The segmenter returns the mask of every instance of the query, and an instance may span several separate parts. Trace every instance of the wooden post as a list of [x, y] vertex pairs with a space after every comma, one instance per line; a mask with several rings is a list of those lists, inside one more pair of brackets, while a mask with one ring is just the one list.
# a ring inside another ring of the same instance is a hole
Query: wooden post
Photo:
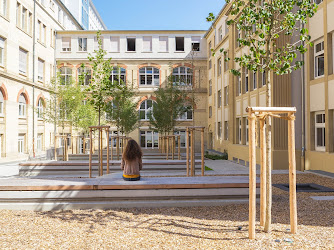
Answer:
[[293, 113], [289, 113], [288, 128], [288, 137], [289, 159], [289, 187], [290, 209], [290, 215], [291, 233], [296, 234], [297, 232], [297, 210], [296, 189], [296, 170], [295, 149], [295, 117]]
[[255, 133], [255, 120], [256, 118], [254, 113], [250, 112], [249, 113], [248, 117], [249, 125], [249, 239], [255, 239], [255, 230], [256, 210], [256, 154]]
[[178, 139], [178, 160], [181, 160], [181, 137], [179, 134]]
[[112, 135], [111, 144], [111, 161], [113, 161], [113, 143], [114, 139]]
[[63, 156], [63, 161], [67, 161], [67, 156], [66, 158], [68, 148], [67, 147], [67, 140], [66, 136], [64, 137], [63, 138], [64, 145]]
[[117, 136], [116, 139], [116, 150], [117, 160], [119, 160], [119, 136]]
[[91, 127], [90, 130], [90, 147], [89, 162], [89, 178], [92, 178], [92, 162], [93, 146], [92, 131]]
[[169, 158], [169, 137], [166, 137], [167, 141], [167, 145], [166, 156], [166, 160], [170, 159]]
[[56, 162], [57, 160], [57, 137], [55, 134], [54, 141], [54, 147], [55, 145], [54, 152], [54, 158]]
[[84, 155], [86, 150], [85, 145], [85, 136], [83, 136], [83, 153]]
[[100, 157], [100, 168], [99, 175], [102, 176], [103, 174], [103, 145], [102, 134], [102, 130], [103, 129], [99, 128], [100, 143], [99, 147]]
[[74, 153], [73, 150], [73, 136], [71, 134], [71, 149], [72, 155]]
[[106, 129], [107, 137], [107, 173], [108, 175], [110, 171], [109, 168], [109, 160], [110, 156], [109, 158], [110, 153], [109, 136], [109, 129]]
[[205, 174], [204, 156], [204, 128], [202, 128], [201, 131], [201, 168], [202, 176], [206, 175]]
[[195, 130], [193, 128], [191, 131], [191, 176], [195, 176], [195, 138], [194, 134]]
[[187, 177], [189, 177], [189, 128], [187, 128], [186, 131], [186, 165]]
[[175, 136], [172, 136], [171, 138], [172, 142], [170, 143], [172, 143], [171, 147], [172, 145], [172, 151], [171, 149], [172, 153], [172, 160], [174, 160], [174, 156], [175, 146]]
[[266, 140], [265, 135], [266, 137], [265, 124], [265, 119], [263, 118], [264, 119], [260, 119], [260, 154], [261, 160], [260, 181], [260, 225], [263, 226], [265, 225], [266, 213], [266, 169], [267, 171], [266, 162]]

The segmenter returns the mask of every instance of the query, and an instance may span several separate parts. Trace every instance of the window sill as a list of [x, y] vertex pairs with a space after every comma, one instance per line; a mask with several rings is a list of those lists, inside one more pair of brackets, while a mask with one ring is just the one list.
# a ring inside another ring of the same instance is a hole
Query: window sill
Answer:
[[158, 51], [158, 53], [169, 53], [169, 51]]
[[136, 53], [136, 51], [125, 51], [125, 53]]
[[41, 118], [37, 118], [37, 120], [42, 122], [45, 121]]
[[23, 73], [19, 72], [19, 75], [26, 78], [28, 77], [26, 73]]
[[7, 22], [11, 22], [10, 21], [8, 17], [1, 14], [0, 13], [0, 17], [1, 17], [7, 21]]
[[88, 51], [77, 51], [77, 53], [88, 53]]
[[18, 118], [21, 120], [26, 120], [28, 118], [25, 116], [19, 116]]
[[159, 85], [139, 85], [140, 88], [158, 88], [161, 86]]
[[185, 51], [176, 51], [173, 53], [185, 53]]
[[153, 51], [142, 51], [142, 53], [153, 53]]
[[38, 40], [36, 41], [42, 46], [46, 48], [46, 44], [41, 42]]
[[72, 51], [60, 51], [60, 53], [72, 53]]
[[32, 35], [26, 32], [26, 31], [22, 29], [18, 26], [16, 26], [18, 29], [27, 35], [32, 38]]
[[120, 53], [120, 51], [109, 51], [109, 53]]

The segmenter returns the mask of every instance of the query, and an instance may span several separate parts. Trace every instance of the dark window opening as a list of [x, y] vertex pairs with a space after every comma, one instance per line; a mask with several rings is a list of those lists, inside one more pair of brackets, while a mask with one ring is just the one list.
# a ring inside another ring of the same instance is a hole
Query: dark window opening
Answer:
[[184, 37], [176, 37], [176, 51], [184, 51]]
[[127, 38], [127, 51], [136, 51], [136, 39], [134, 38]]
[[192, 44], [192, 50], [195, 51], [200, 51], [200, 43], [194, 42]]

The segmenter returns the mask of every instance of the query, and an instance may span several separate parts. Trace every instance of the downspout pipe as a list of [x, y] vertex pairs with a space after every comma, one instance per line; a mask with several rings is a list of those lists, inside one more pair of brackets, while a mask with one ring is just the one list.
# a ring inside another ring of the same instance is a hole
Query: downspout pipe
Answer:
[[[302, 87], [301, 85], [302, 97], [302, 101], [301, 103], [302, 107], [301, 116], [301, 122], [302, 138], [301, 159], [301, 171], [305, 171], [305, 63], [304, 63], [301, 70], [301, 81]], [[303, 63], [305, 59], [305, 58], [304, 54], [301, 55]], [[302, 41], [302, 45], [304, 46], [305, 45], [304, 41]], [[304, 28], [304, 23], [302, 23], [302, 28]]]
[[[57, 31], [53, 31], [55, 32], [54, 51], [54, 70], [55, 84], [59, 84], [57, 82], [57, 63], [56, 58], [57, 40]], [[54, 147], [56, 147], [56, 141], [57, 125], [57, 103], [56, 92], [55, 95], [55, 111], [54, 128]], [[56, 148], [55, 149], [54, 153], [55, 151], [56, 153]], [[56, 156], [54, 156], [55, 158], [56, 160]]]
[[35, 35], [36, 29], [36, 0], [34, 0], [33, 17], [34, 15], [33, 22], [33, 68], [33, 75], [32, 73], [33, 79], [33, 92], [32, 97], [33, 95], [32, 102], [32, 117], [33, 121], [32, 132], [32, 144], [33, 158], [35, 158], [35, 70], [36, 63], [35, 65], [35, 60], [36, 54], [35, 56], [36, 44], [36, 33]]

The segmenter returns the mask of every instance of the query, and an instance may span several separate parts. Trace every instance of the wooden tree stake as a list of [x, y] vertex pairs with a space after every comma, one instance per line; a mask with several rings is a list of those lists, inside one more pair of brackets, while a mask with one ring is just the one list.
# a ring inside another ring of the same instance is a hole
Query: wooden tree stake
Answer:
[[266, 137], [265, 124], [265, 119], [260, 119], [260, 147], [261, 163], [260, 184], [260, 225], [263, 226], [265, 225], [266, 211], [266, 169], [267, 171], [266, 162], [266, 142], [265, 135]]
[[255, 239], [255, 231], [256, 211], [256, 154], [255, 133], [255, 121], [256, 117], [253, 113], [249, 112], [248, 118], [249, 124], [249, 177], [249, 239]]
[[92, 131], [92, 129], [90, 129], [90, 147], [89, 162], [89, 178], [92, 178], [92, 162], [93, 146]]
[[187, 177], [189, 177], [189, 130], [187, 127], [186, 132], [186, 167]]

